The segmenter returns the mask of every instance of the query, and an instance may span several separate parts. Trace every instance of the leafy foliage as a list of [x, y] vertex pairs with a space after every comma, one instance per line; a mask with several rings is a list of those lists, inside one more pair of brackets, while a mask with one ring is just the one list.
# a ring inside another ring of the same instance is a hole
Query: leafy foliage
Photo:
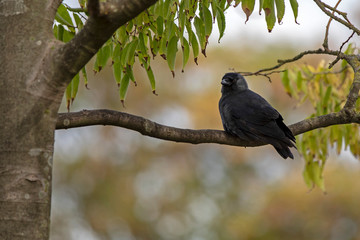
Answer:
[[[137, 60], [147, 73], [153, 93], [155, 94], [156, 87], [155, 78], [151, 65], [151, 59], [158, 55], [167, 61], [170, 70], [175, 77], [175, 61], [180, 45], [182, 54], [182, 72], [188, 62], [191, 53], [196, 64], [200, 52], [205, 56], [209, 38], [213, 29], [213, 25], [216, 21], [219, 32], [219, 41], [224, 35], [226, 25], [224, 12], [231, 6], [237, 7], [240, 3], [248, 21], [255, 5], [255, 0], [176, 0], [159, 0], [157, 3], [126, 24], [119, 28], [97, 53], [94, 68], [95, 73], [101, 71], [110, 59], [114, 70], [114, 76], [119, 88], [120, 100], [124, 101], [130, 80], [136, 84], [133, 72], [133, 65]], [[72, 9], [63, 4], [58, 9], [54, 31], [56, 38], [65, 42], [69, 41], [83, 26], [86, 19], [86, 1], [80, 0], [79, 3], [82, 9]], [[276, 4], [277, 19], [280, 24], [285, 11], [285, 5], [284, 0], [259, 0], [259, 13], [264, 10], [269, 33], [273, 28], [276, 20], [275, 11]], [[66, 95], [68, 110], [73, 99], [71, 96]], [[297, 5], [293, 9], [295, 17], [297, 13]], [[293, 7], [293, 1], [297, 4], [296, 0], [290, 0]], [[82, 72], [86, 76], [85, 67]], [[71, 83], [68, 88], [73, 88]]]
[[[340, 70], [329, 69], [323, 60], [316, 68], [306, 64], [302, 66], [296, 67], [291, 70], [286, 70], [282, 75], [282, 81], [286, 91], [289, 95], [300, 101], [299, 104], [308, 101], [313, 105], [314, 113], [309, 117], [321, 116], [333, 112], [338, 112], [344, 106], [354, 75], [350, 67], [344, 59], [341, 64]], [[307, 132], [298, 137], [298, 149], [305, 159], [305, 166], [303, 174], [306, 184], [310, 187], [317, 186], [325, 191], [323, 175], [322, 175], [329, 152], [329, 146], [335, 147], [338, 154], [345, 148], [350, 150], [355, 157], [360, 157], [360, 148], [359, 144], [360, 138], [360, 130], [358, 125], [354, 124], [348, 124], [344, 125], [337, 125]], [[350, 44], [345, 53], [352, 54], [355, 50]], [[360, 109], [360, 101], [357, 101], [357, 109]]]
[[[54, 28], [53, 30], [54, 34], [57, 39], [66, 43], [70, 41], [75, 35], [78, 32], [83, 28], [84, 24], [82, 18], [85, 18], [78, 12], [69, 12], [67, 7], [63, 4], [61, 4], [58, 9], [55, 19], [58, 24], [54, 24]], [[74, 100], [77, 94], [80, 78], [79, 72], [67, 87], [65, 94], [67, 103], [67, 109], [69, 110], [71, 104]], [[81, 72], [84, 79], [85, 85], [87, 88], [87, 75], [85, 67], [84, 67]]]

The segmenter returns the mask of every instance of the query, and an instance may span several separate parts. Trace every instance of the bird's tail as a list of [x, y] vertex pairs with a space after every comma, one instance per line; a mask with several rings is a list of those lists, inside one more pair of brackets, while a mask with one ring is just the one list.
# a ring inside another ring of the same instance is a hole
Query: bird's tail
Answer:
[[284, 145], [280, 146], [274, 146], [275, 150], [285, 159], [289, 158], [294, 159], [294, 157], [288, 146]]
[[285, 125], [281, 119], [276, 119], [277, 125], [282, 129], [286, 136], [288, 138], [295, 143], [296, 143], [296, 140], [291, 130]]

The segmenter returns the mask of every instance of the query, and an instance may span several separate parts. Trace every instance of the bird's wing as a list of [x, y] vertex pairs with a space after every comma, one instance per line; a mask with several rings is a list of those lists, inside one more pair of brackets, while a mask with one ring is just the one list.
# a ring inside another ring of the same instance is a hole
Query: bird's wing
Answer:
[[232, 114], [234, 118], [238, 119], [242, 119], [248, 122], [252, 123], [256, 125], [265, 125], [271, 121], [273, 121], [279, 118], [283, 119], [282, 118], [278, 111], [271, 106], [266, 100], [259, 95], [255, 93], [250, 90], [248, 90], [232, 96], [230, 101], [232, 106]]
[[232, 119], [231, 129], [237, 129], [237, 134], [239, 132], [257, 140], [266, 138], [266, 139], [270, 138], [288, 142], [286, 138], [285, 134], [283, 130], [278, 124], [278, 122], [282, 122], [283, 119], [279, 112], [275, 109], [263, 98], [259, 95], [249, 90], [248, 90], [232, 96], [228, 99], [229, 109], [229, 115], [232, 116], [228, 119]]

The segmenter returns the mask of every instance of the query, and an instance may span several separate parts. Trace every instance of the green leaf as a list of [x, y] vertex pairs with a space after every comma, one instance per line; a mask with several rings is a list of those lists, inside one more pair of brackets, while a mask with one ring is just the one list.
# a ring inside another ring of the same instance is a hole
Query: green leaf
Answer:
[[64, 35], [64, 27], [62, 25], [58, 25], [57, 28], [57, 39], [61, 41], [63, 41]]
[[163, 34], [164, 23], [163, 25], [164, 20], [162, 16], [159, 16], [156, 21], [157, 30], [157, 34], [160, 38]]
[[241, 0], [235, 0], [235, 4], [234, 7], [236, 7], [240, 4]]
[[100, 72], [102, 69], [106, 64], [111, 55], [111, 46], [107, 44], [106, 44], [101, 48], [100, 48], [96, 56], [95, 64], [94, 69], [96, 72]]
[[55, 20], [61, 24], [65, 25], [69, 27], [73, 27], [71, 28], [74, 29], [74, 27], [70, 16], [69, 13], [66, 8], [63, 4], [60, 4], [59, 8], [57, 10], [56, 17], [55, 15]]
[[263, 8], [265, 12], [265, 18], [267, 25], [268, 31], [271, 32], [274, 26], [276, 21], [274, 5], [274, 0], [264, 0], [263, 4]]
[[292, 89], [290, 85], [290, 79], [288, 73], [289, 73], [288, 70], [285, 70], [281, 75], [282, 82], [284, 87], [286, 91], [289, 96], [292, 96]]
[[167, 62], [170, 69], [172, 73], [173, 77], [175, 77], [175, 66], [176, 54], [178, 50], [177, 46], [178, 38], [177, 36], [173, 36], [170, 41], [167, 47], [167, 52], [166, 54], [167, 58]]
[[188, 41], [184, 38], [183, 37], [182, 47], [183, 55], [182, 55], [183, 57], [182, 72], [184, 72], [184, 69], [188, 61], [190, 53], [190, 49]]
[[130, 21], [126, 24], [126, 31], [128, 34], [132, 33], [134, 24], [132, 20]]
[[81, 71], [82, 71], [82, 75], [84, 79], [84, 83], [86, 88], [88, 88], [88, 79], [86, 69], [84, 66]]
[[249, 19], [249, 18], [252, 13], [254, 9], [255, 4], [255, 0], [242, 0], [242, 8], [244, 12], [246, 15], [246, 19], [245, 24]]
[[70, 41], [75, 35], [75, 33], [64, 29], [63, 36], [63, 37], [62, 41], [66, 43]]
[[332, 85], [328, 86], [323, 99], [322, 104], [323, 108], [328, 108], [329, 101], [332, 91], [332, 86], [330, 86]]
[[184, 1], [182, 1], [180, 5], [180, 8], [178, 14], [178, 26], [180, 34], [180, 37], [183, 37], [184, 35], [185, 26], [186, 18], [186, 14], [184, 10]]
[[169, 13], [170, 15], [170, 2], [172, 1], [168, 0], [165, 0], [164, 3], [164, 5], [162, 9], [162, 15], [166, 20]]
[[275, 0], [277, 15], [278, 23], [281, 24], [285, 11], [285, 4], [284, 0]]
[[356, 48], [353, 46], [354, 45], [350, 43], [344, 53], [347, 54], [353, 54]]
[[164, 1], [157, 1], [155, 5], [154, 3], [154, 13], [156, 16], [160, 16], [162, 14], [163, 4], [164, 6]]
[[324, 180], [322, 176], [322, 168], [320, 167], [320, 163], [317, 161], [313, 161], [313, 163], [312, 165], [314, 178], [313, 180], [316, 186], [320, 188], [324, 193], [325, 191], [325, 189]]
[[154, 39], [150, 37], [149, 36], [150, 44], [150, 49], [154, 59], [157, 54], [158, 54], [160, 46], [160, 41], [154, 38]]
[[294, 15], [295, 21], [298, 25], [297, 19], [298, 13], [298, 4], [297, 0], [290, 0], [291, 7]]
[[263, 8], [263, 4], [264, 0], [259, 0], [259, 15], [261, 15], [261, 12]]
[[56, 39], [58, 39], [58, 25], [54, 24], [53, 29], [53, 33]]
[[215, 22], [217, 14], [218, 14], [217, 11], [218, 6], [219, 8], [218, 3], [217, 1], [212, 1], [211, 4], [211, 10], [213, 14], [213, 22]]
[[78, 75], [77, 73], [73, 79], [72, 78], [71, 85], [72, 85], [71, 88], [71, 102], [73, 102], [76, 97], [78, 90], [79, 83], [80, 79], [80, 77], [79, 72]]
[[120, 99], [123, 105], [124, 105], [124, 102], [128, 88], [130, 80], [130, 78], [128, 74], [124, 74], [123, 78], [121, 80], [119, 91]]
[[[212, 15], [210, 11], [207, 7], [203, 6], [202, 9], [202, 19], [204, 23], [205, 31], [206, 42], [207, 41], [212, 31], [212, 26], [213, 24], [212, 19]], [[204, 2], [203, 3], [204, 5]]]
[[75, 22], [79, 31], [80, 30], [83, 28], [84, 24], [78, 14], [73, 14], [73, 16], [75, 20]]
[[141, 32], [140, 31], [138, 38], [139, 39], [138, 46], [137, 46], [140, 51], [143, 55], [147, 55], [147, 47], [145, 43], [145, 41], [144, 34]]
[[123, 77], [123, 68], [120, 62], [116, 61], [113, 65], [113, 71], [117, 85], [120, 86], [121, 82], [121, 80]]
[[163, 37], [160, 41], [159, 46], [159, 53], [161, 57], [166, 60], [167, 45], [168, 43], [167, 39]]
[[136, 87], [137, 85], [137, 83], [134, 76], [132, 67], [128, 65], [126, 71], [126, 75], [127, 73], [130, 79], [135, 85]]
[[187, 29], [189, 37], [189, 41], [191, 45], [193, 52], [194, 62], [198, 65], [197, 60], [199, 53], [199, 44], [196, 37], [195, 33], [192, 31], [191, 26], [189, 28], [187, 25]]
[[206, 45], [205, 29], [205, 25], [203, 21], [199, 17], [195, 17], [194, 22], [194, 24], [199, 41], [203, 55], [206, 57], [206, 51], [205, 53]]
[[336, 150], [337, 150], [337, 154], [340, 154], [343, 146], [343, 138], [341, 129], [339, 126], [338, 131], [337, 137], [338, 137], [336, 141], [337, 141]]
[[188, 12], [187, 16], [189, 20], [193, 19], [195, 16], [196, 11], [198, 6], [197, 1], [195, 1], [191, 0], [190, 2], [189, 0], [189, 7], [187, 12]]
[[219, 33], [220, 35], [218, 41], [220, 44], [220, 39], [223, 37], [226, 26], [225, 16], [222, 10], [218, 7], [216, 9], [217, 14], [216, 17], [218, 25]]
[[121, 46], [120, 44], [116, 44], [115, 48], [112, 54], [112, 61], [115, 62], [120, 62], [121, 54], [123, 51], [121, 50]]
[[350, 139], [354, 138], [355, 139], [356, 139], [355, 136], [353, 138], [354, 133], [356, 133], [356, 129], [355, 131], [353, 131], [352, 126], [351, 124], [347, 124], [343, 126], [344, 128], [344, 142], [345, 140], [344, 144], [346, 149], [348, 147], [350, 143]]
[[126, 53], [125, 59], [127, 64], [131, 66], [132, 66], [135, 60], [135, 51], [138, 45], [138, 41], [140, 40], [136, 39], [134, 40], [130, 43], [129, 44], [128, 43], [129, 47]]
[[150, 82], [151, 87], [154, 94], [156, 94], [156, 87], [155, 78], [152, 70], [150, 66], [149, 68], [146, 69], [146, 71], [148, 78]]
[[311, 165], [311, 162], [310, 161], [306, 163], [305, 168], [303, 172], [303, 177], [306, 184], [309, 189], [313, 188], [314, 186], [313, 173]]
[[128, 40], [129, 39], [129, 35], [127, 31], [126, 30], [126, 26], [124, 25], [122, 26], [117, 30], [115, 35], [117, 40], [121, 43], [119, 44], [125, 45], [125, 44]]
[[166, 29], [164, 34], [166, 37], [167, 42], [169, 42], [171, 38], [175, 35], [178, 30], [178, 28], [174, 22], [172, 21], [168, 21], [166, 25]]
[[86, 0], [78, 0], [79, 4], [81, 7], [81, 8], [85, 8]]
[[63, 18], [59, 13], [56, 13], [55, 18], [56, 21], [61, 24], [71, 28], [74, 29], [74, 26]]
[[299, 91], [302, 87], [302, 86], [303, 79], [301, 71], [298, 71], [297, 74], [296, 82], [297, 86], [297, 88]]

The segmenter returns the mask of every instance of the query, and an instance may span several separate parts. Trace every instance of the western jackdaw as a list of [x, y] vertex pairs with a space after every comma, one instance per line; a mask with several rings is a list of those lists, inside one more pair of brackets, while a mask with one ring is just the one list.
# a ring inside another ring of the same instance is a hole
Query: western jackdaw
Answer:
[[289, 157], [293, 159], [293, 155], [288, 147], [295, 147], [295, 138], [289, 128], [283, 123], [283, 119], [279, 112], [270, 105], [266, 100], [256, 93], [248, 89], [247, 83], [242, 75], [238, 73], [226, 73], [221, 81], [222, 87], [221, 91], [222, 95], [219, 104], [219, 109], [224, 129], [228, 133], [236, 136], [244, 140], [253, 141], [263, 144], [271, 144], [281, 156], [285, 159]]

